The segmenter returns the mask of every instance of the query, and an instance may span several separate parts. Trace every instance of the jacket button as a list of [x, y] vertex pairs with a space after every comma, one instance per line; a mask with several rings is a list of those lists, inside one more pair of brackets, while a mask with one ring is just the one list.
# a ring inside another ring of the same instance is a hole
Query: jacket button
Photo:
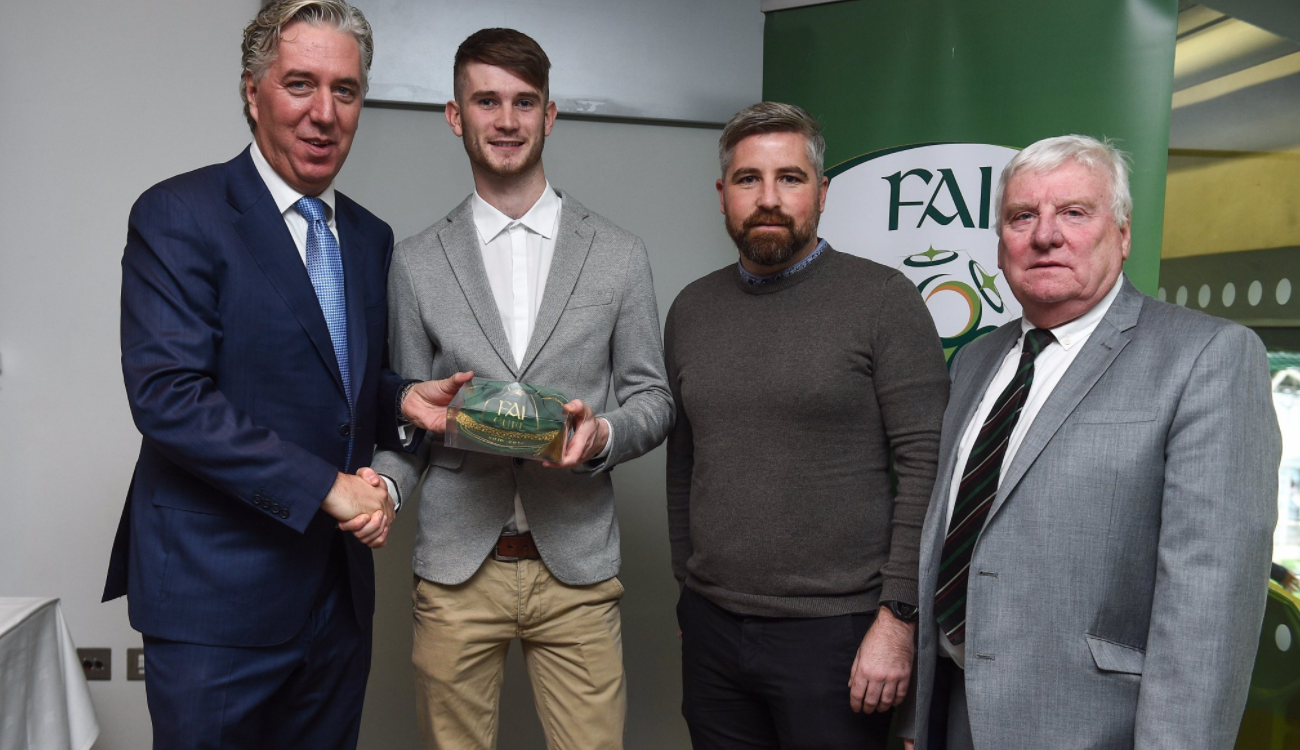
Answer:
[[290, 513], [287, 508], [281, 508], [278, 512], [279, 517], [283, 519], [287, 519], [289, 517]]
[[514, 465], [517, 467], [521, 467], [524, 465], [525, 459], [516, 457], [513, 460]]
[[345, 423], [340, 426], [339, 431], [340, 434], [345, 437], [350, 436], [351, 432], [351, 424]]

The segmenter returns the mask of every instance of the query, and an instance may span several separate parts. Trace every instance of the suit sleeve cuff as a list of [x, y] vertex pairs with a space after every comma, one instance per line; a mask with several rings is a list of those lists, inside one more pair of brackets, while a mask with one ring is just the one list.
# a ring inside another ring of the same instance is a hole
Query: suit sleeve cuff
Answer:
[[381, 479], [385, 482], [388, 492], [390, 498], [394, 504], [395, 512], [400, 511], [402, 506], [402, 500], [400, 491], [397, 487], [393, 479], [386, 475], [380, 474]]
[[919, 606], [917, 584], [916, 582], [903, 579], [886, 579], [883, 583], [879, 598], [879, 602], [892, 601], [897, 601], [906, 605]]
[[614, 429], [609, 420], [604, 417], [596, 417], [606, 424], [608, 435], [607, 440], [601, 452], [597, 454], [596, 459], [605, 459], [610, 455], [615, 437]]
[[610, 468], [608, 459], [612, 452], [615, 436], [615, 432], [612, 424], [609, 420], [602, 416], [596, 417], [606, 424], [608, 431], [608, 438], [602, 450], [594, 457], [584, 464], [585, 468], [592, 473], [597, 473], [608, 470]]

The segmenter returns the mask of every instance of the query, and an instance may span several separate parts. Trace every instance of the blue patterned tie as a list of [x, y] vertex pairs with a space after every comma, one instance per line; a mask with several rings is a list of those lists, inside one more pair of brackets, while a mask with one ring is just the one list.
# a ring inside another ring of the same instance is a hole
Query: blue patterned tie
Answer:
[[306, 242], [306, 267], [329, 330], [349, 405], [351, 407], [351, 392], [349, 354], [346, 326], [346, 305], [344, 279], [339, 244], [326, 223], [325, 206], [319, 198], [304, 197], [295, 203], [295, 209], [308, 220], [308, 230]]

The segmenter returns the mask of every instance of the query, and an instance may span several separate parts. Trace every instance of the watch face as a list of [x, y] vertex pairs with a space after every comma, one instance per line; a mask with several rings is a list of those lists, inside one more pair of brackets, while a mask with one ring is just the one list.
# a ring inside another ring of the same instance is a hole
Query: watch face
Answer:
[[901, 620], [906, 621], [911, 621], [917, 619], [919, 611], [916, 606], [896, 601], [891, 601], [886, 603], [889, 608], [894, 615]]

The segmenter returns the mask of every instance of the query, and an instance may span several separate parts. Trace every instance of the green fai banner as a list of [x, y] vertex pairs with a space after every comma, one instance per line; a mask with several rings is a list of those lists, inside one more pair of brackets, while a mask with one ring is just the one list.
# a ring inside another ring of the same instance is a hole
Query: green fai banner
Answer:
[[1138, 287], [1154, 296], [1158, 281], [1178, 0], [1082, 0], [1073, 4], [1033, 0], [916, 0], [898, 3], [875, 0], [846, 0], [769, 12], [765, 20], [764, 99], [798, 104], [818, 118], [825, 130], [830, 189], [819, 233], [837, 248], [898, 268], [917, 284], [936, 319], [948, 357], [969, 341], [1020, 315], [1019, 306], [998, 272], [993, 194], [1001, 170], [1018, 149], [1044, 137], [1073, 133], [1113, 138], [1133, 158], [1133, 249], [1125, 270]]

